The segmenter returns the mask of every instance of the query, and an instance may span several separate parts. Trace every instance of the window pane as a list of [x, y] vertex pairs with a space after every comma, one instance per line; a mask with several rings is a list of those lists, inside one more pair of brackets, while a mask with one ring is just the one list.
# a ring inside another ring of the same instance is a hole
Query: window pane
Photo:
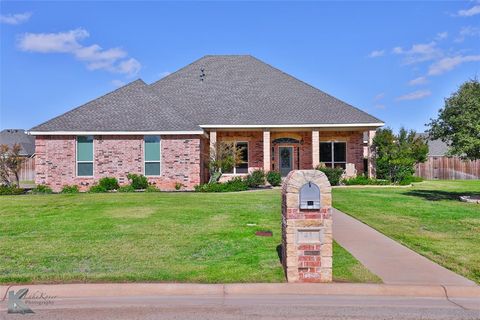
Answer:
[[80, 161], [93, 161], [93, 136], [78, 136], [77, 139], [77, 160]]
[[346, 162], [346, 143], [342, 142], [337, 142], [335, 143], [334, 144], [334, 161], [337, 162]]
[[329, 142], [324, 142], [320, 143], [320, 162], [327, 163], [327, 162], [331, 162], [332, 152], [331, 147], [331, 143]]
[[344, 163], [335, 163], [334, 166], [336, 168], [340, 168], [344, 169], [346, 168], [346, 164]]
[[158, 136], [145, 136], [145, 161], [160, 161], [160, 137]]
[[93, 163], [89, 162], [91, 163], [77, 163], [78, 168], [77, 173], [78, 176], [93, 176]]
[[332, 163], [330, 162], [326, 162], [324, 163], [326, 167], [332, 167]]
[[160, 174], [160, 163], [158, 162], [149, 162], [145, 163], [145, 175], [148, 176], [159, 176]]
[[236, 145], [238, 150], [240, 150], [241, 156], [240, 160], [243, 162], [248, 162], [248, 143], [244, 142], [238, 142]]
[[239, 164], [236, 168], [236, 172], [237, 174], [240, 173], [248, 173], [248, 163], [241, 163], [243, 164]]

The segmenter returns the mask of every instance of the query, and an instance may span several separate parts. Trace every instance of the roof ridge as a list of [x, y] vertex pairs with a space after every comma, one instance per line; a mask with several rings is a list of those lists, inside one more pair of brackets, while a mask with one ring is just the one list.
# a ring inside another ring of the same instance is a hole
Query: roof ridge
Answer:
[[359, 108], [352, 105], [328, 93], [320, 89], [319, 89], [312, 85], [302, 80], [283, 71], [282, 70], [275, 67], [270, 64], [259, 59], [254, 56], [250, 57], [259, 62], [260, 62], [275, 70], [280, 72], [288, 77], [298, 81], [309, 87], [318, 91], [326, 95], [351, 107], [361, 112], [370, 116], [383, 123], [384, 121], [364, 111]]
[[104, 94], [96, 98], [86, 102], [82, 104], [57, 116], [43, 122], [35, 126], [28, 130], [26, 131], [31, 131], [35, 128], [43, 125], [47, 123], [63, 116], [67, 114], [75, 111], [85, 106], [86, 104], [91, 103], [108, 96], [128, 87], [135, 83], [140, 82], [145, 85], [148, 85], [140, 78], [137, 79], [132, 81], [118, 88]]

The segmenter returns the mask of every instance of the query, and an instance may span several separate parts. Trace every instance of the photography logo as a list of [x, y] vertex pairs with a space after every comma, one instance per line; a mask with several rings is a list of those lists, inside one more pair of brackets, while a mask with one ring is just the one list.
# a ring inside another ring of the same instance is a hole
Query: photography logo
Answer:
[[15, 293], [14, 291], [9, 291], [8, 294], [8, 313], [19, 313], [21, 314], [34, 313], [24, 302], [22, 299], [25, 297], [29, 290], [25, 288], [19, 290]]

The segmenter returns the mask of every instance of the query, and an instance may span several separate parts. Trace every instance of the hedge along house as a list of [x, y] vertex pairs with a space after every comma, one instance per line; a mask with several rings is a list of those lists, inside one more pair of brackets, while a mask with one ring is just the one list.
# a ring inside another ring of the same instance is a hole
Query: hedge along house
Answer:
[[322, 162], [329, 166], [338, 166], [364, 172], [363, 133], [368, 131], [370, 142], [375, 129], [383, 125], [382, 121], [299, 80], [251, 56], [223, 55], [204, 57], [150, 85], [138, 80], [131, 83], [31, 129], [29, 133], [36, 136], [36, 183], [49, 185], [58, 192], [64, 185], [79, 185], [83, 191], [104, 176], [116, 176], [122, 184], [127, 184], [127, 173], [145, 174], [151, 183], [162, 189], [173, 189], [176, 183], [181, 183], [188, 190], [201, 183], [208, 181], [210, 152], [220, 141], [234, 142], [242, 151], [242, 163], [223, 177], [243, 175], [256, 169], [277, 170], [285, 177], [293, 169], [310, 169]]

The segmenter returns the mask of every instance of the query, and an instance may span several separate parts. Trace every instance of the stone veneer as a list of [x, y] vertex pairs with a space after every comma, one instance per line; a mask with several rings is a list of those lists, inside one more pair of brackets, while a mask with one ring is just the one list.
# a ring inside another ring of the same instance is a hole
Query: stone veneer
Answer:
[[[290, 172], [283, 183], [282, 190], [282, 261], [288, 282], [332, 282], [332, 210], [331, 203], [332, 199], [330, 183], [324, 173], [317, 170], [297, 170]], [[301, 186], [310, 182], [314, 183], [320, 188], [320, 209], [299, 209], [299, 194]], [[320, 241], [304, 241], [299, 236], [299, 232], [321, 232]]]
[[[122, 185], [128, 184], [127, 173], [144, 174], [144, 165], [143, 136], [107, 135], [109, 136], [94, 136], [94, 177], [76, 177], [76, 136], [36, 136], [36, 176], [35, 183], [48, 185], [55, 191], [60, 191], [64, 185], [78, 185], [82, 191], [86, 191], [102, 177], [116, 177]], [[202, 182], [205, 169], [201, 152], [204, 142], [200, 136], [192, 135], [162, 135], [161, 140], [161, 176], [148, 178], [149, 182], [163, 190], [173, 190], [177, 182], [183, 184], [185, 190], [192, 190], [194, 186]]]

